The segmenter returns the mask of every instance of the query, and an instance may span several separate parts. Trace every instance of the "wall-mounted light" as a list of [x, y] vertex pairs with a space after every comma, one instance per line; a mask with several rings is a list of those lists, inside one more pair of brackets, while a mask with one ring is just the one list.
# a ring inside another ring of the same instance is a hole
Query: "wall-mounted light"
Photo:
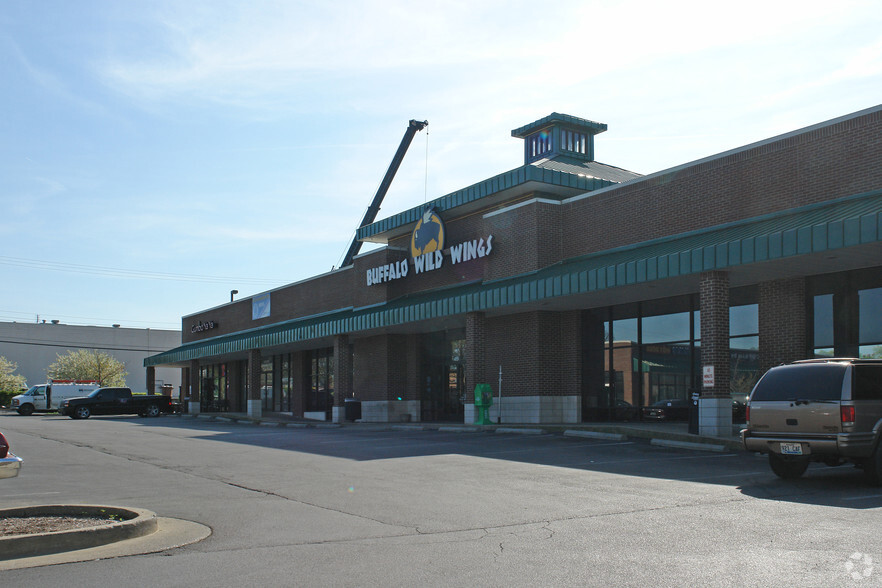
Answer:
[[237, 289], [236, 291], [235, 289], [230, 291], [230, 301], [233, 302], [234, 300], [234, 296], [239, 293]]

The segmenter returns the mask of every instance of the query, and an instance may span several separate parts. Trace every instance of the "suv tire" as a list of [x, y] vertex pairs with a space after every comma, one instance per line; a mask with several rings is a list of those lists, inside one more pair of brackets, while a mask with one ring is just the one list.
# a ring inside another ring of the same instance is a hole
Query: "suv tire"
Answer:
[[769, 464], [773, 472], [780, 478], [789, 480], [801, 477], [808, 467], [810, 461], [806, 458], [787, 458], [773, 452], [769, 452]]
[[869, 457], [864, 463], [864, 473], [869, 483], [876, 486], [882, 486], [882, 445], [877, 444], [877, 446], [872, 456]]

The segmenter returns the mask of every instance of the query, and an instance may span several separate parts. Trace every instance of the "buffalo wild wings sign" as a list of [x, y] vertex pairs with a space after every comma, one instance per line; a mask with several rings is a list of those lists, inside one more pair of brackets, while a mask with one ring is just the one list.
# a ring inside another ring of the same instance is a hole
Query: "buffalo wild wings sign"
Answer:
[[[410, 247], [411, 261], [403, 260], [371, 268], [366, 271], [367, 286], [379, 284], [406, 277], [411, 272], [411, 264], [414, 273], [419, 274], [442, 268], [445, 261], [444, 251], [446, 232], [443, 221], [434, 209], [430, 209], [425, 212], [417, 223], [411, 236]], [[492, 234], [486, 237], [453, 245], [449, 249], [449, 258], [451, 265], [469, 261], [487, 256], [492, 250]]]

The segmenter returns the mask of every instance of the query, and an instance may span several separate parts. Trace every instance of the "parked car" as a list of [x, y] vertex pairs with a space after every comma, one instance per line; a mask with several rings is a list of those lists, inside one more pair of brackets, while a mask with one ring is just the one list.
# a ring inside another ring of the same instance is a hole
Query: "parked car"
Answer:
[[771, 469], [779, 477], [787, 479], [798, 478], [805, 472], [810, 462], [821, 462], [834, 466], [849, 462], [860, 466], [873, 484], [882, 485], [882, 371], [882, 360], [870, 360], [830, 358], [795, 362], [770, 369], [758, 382], [751, 393], [747, 406], [746, 427], [741, 433], [744, 449], [768, 455]]
[[161, 395], [133, 394], [130, 388], [113, 387], [98, 388], [87, 396], [83, 397], [65, 399], [61, 404], [59, 412], [74, 419], [85, 419], [92, 415], [114, 415], [137, 414], [141, 416], [156, 417], [163, 413], [175, 413], [175, 408], [169, 397]]
[[9, 451], [9, 444], [4, 435], [0, 432], [0, 479], [15, 477], [18, 475], [22, 463], [22, 459], [16, 456]]
[[661, 421], [661, 420], [672, 421], [688, 420], [689, 415], [690, 401], [678, 398], [661, 400], [650, 405], [642, 408], [643, 419]]

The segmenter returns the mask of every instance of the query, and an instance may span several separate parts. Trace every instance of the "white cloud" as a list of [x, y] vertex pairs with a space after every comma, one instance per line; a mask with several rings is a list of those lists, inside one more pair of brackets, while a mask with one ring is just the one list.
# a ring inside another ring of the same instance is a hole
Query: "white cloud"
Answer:
[[160, 98], [184, 93], [233, 104], [267, 98], [266, 94], [299, 90], [316, 94], [328, 80], [347, 76], [363, 78], [386, 72], [400, 71], [399, 85], [407, 86], [410, 76], [445, 67], [461, 68], [464, 76], [479, 70], [485, 84], [499, 91], [523, 86], [523, 78], [544, 78], [550, 87], [565, 87], [625, 67], [681, 55], [697, 56], [714, 48], [738, 45], [748, 54], [752, 45], [783, 41], [808, 29], [818, 32], [848, 16], [850, 7], [862, 7], [864, 2], [831, 3], [817, 0], [770, 2], [749, 0], [727, 7], [690, 0], [667, 2], [603, 2], [565, 1], [542, 5], [533, 2], [461, 1], [413, 3], [406, 0], [346, 1], [168, 3], [155, 18], [166, 44], [151, 54], [118, 55], [107, 63], [105, 73], [112, 83], [131, 92]]

